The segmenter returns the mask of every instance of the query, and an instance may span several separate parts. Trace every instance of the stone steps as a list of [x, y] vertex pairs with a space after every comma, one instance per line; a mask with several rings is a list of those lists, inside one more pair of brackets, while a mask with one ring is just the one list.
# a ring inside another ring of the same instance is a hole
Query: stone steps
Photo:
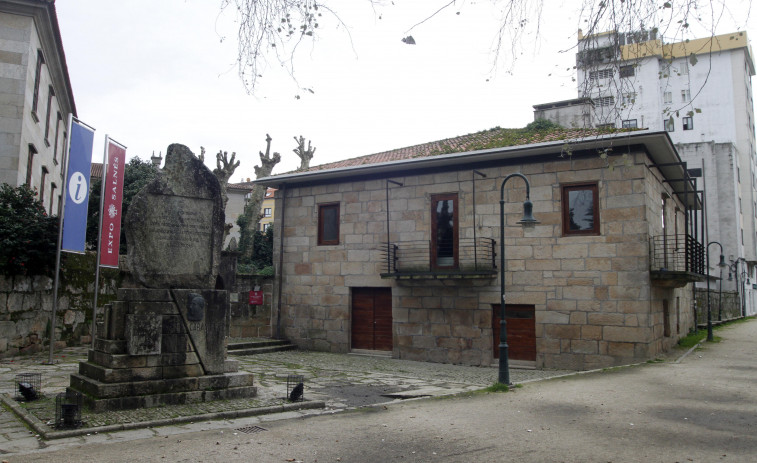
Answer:
[[227, 349], [228, 354], [235, 355], [251, 355], [274, 352], [292, 350], [294, 350], [298, 347], [285, 340], [256, 340], [254, 341], [249, 341], [233, 342], [228, 344]]

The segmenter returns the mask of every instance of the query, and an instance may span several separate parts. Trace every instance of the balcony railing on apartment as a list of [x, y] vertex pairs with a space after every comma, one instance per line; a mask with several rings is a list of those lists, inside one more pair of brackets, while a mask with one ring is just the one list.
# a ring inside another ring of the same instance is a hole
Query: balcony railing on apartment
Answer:
[[460, 239], [457, 248], [457, 266], [454, 261], [454, 249], [450, 246], [439, 246], [435, 250], [432, 241], [406, 241], [385, 244], [380, 248], [385, 270], [381, 274], [382, 278], [413, 279], [474, 278], [493, 278], [497, 275], [495, 240], [488, 238]]
[[705, 271], [705, 250], [704, 245], [698, 242], [691, 235], [662, 235], [650, 238], [650, 269], [652, 280], [659, 286], [678, 287], [685, 286], [688, 282], [704, 281]]

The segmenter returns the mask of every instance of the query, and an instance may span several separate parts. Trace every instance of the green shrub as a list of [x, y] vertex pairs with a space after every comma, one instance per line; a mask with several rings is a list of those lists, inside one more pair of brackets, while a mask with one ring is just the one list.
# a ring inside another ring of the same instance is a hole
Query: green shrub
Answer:
[[41, 201], [36, 198], [37, 192], [24, 185], [15, 188], [7, 184], [1, 184], [0, 189], [0, 273], [6, 276], [23, 275], [44, 275], [51, 276], [54, 272], [58, 233], [58, 221], [57, 217], [47, 215]]

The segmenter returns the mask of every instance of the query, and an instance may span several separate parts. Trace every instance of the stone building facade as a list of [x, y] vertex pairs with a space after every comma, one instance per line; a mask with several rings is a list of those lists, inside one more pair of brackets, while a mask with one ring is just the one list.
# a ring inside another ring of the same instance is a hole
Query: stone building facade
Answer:
[[0, 183], [6, 183], [14, 187], [26, 184], [35, 189], [49, 215], [58, 215], [62, 187], [69, 114], [76, 115], [73, 93], [67, 69], [54, 2], [34, 0], [18, 0], [14, 1], [0, 1]]
[[[485, 137], [492, 146], [492, 130], [454, 139], [387, 152], [259, 180], [262, 184], [278, 188], [274, 263], [277, 268], [272, 309], [272, 329], [303, 348], [335, 352], [384, 351], [399, 359], [489, 366], [497, 356], [500, 292], [500, 194], [504, 195], [506, 314], [511, 361], [547, 368], [591, 369], [650, 359], [673, 345], [695, 325], [691, 284], [703, 272], [680, 260], [688, 248], [702, 249], [691, 235], [687, 216], [699, 205], [667, 133], [632, 132], [567, 140], [575, 133], [548, 134], [525, 145], [477, 149]], [[527, 185], [517, 177], [502, 186], [503, 178], [521, 172], [530, 182], [530, 198], [538, 225], [529, 230], [518, 226]], [[606, 148], [625, 154], [605, 158]], [[661, 264], [660, 250], [668, 250]]]

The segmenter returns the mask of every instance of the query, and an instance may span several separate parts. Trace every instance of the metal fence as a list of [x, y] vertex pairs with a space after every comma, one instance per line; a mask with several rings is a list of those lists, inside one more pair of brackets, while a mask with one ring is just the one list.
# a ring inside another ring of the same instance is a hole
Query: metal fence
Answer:
[[[476, 239], [460, 239], [457, 248], [457, 266], [454, 265], [454, 248], [442, 245], [435, 251], [431, 241], [407, 241], [384, 244], [380, 249], [386, 274], [419, 273], [447, 273], [451, 272], [466, 273], [487, 272], [494, 273], [496, 269], [495, 257], [496, 259], [495, 240], [490, 238], [480, 238]], [[432, 266], [432, 257], [436, 251], [436, 267]]]
[[704, 245], [696, 241], [692, 236], [680, 234], [678, 235], [661, 235], [650, 238], [650, 268], [653, 270], [663, 270], [673, 272], [689, 272], [703, 275], [705, 272], [705, 254]]

